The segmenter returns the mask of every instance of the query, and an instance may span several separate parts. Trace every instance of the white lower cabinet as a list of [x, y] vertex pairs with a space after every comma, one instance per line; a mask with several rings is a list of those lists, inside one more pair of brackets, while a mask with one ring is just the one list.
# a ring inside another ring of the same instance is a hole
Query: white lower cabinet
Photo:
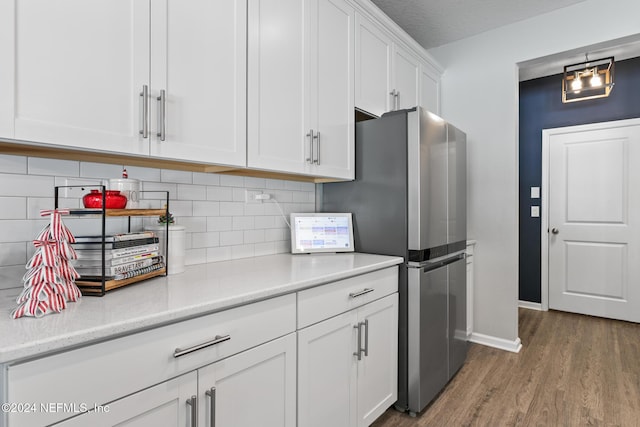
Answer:
[[383, 298], [305, 328], [298, 331], [298, 427], [314, 426], [368, 426], [397, 400], [397, 374], [398, 294], [394, 293]]
[[198, 426], [277, 427], [296, 426], [296, 335], [293, 333], [286, 336], [244, 352], [232, 357], [212, 364], [198, 370], [198, 404], [200, 409]]
[[98, 407], [94, 410], [56, 425], [62, 427], [84, 427], [88, 426], [99, 427], [123, 426], [134, 427], [163, 427], [192, 426], [190, 405], [191, 397], [195, 393], [197, 386], [197, 372], [192, 372], [167, 381], [111, 403]]

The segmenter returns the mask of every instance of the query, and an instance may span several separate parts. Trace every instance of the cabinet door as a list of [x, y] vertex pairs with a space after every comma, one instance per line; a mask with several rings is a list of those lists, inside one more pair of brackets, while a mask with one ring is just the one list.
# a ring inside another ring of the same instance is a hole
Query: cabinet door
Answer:
[[314, 426], [321, 427], [331, 426], [336, 427], [356, 426], [357, 421], [356, 405], [357, 393], [356, 342], [357, 332], [355, 328], [357, 321], [356, 310], [352, 310], [298, 331], [298, 427]]
[[438, 72], [434, 70], [423, 62], [420, 66], [420, 100], [419, 105], [425, 109], [438, 115], [440, 114], [440, 78]]
[[305, 148], [310, 142], [307, 136], [309, 129], [304, 129], [304, 84], [305, 58], [304, 53], [305, 27], [304, 2], [299, 0], [251, 0], [248, 7], [248, 96], [247, 117], [248, 123], [247, 162], [249, 167], [295, 173], [305, 173]]
[[[198, 399], [200, 403], [199, 425], [209, 425], [243, 427], [253, 427], [258, 426], [271, 427], [296, 426], [296, 334], [292, 333], [286, 336], [243, 352], [198, 370]], [[213, 414], [215, 423], [210, 422]]]
[[191, 407], [188, 403], [197, 390], [197, 377], [196, 372], [191, 372], [118, 400], [56, 425], [63, 427], [85, 427], [89, 425], [95, 427], [125, 426], [129, 427], [160, 427], [193, 426]]
[[355, 21], [356, 28], [355, 41], [355, 107], [374, 115], [380, 116], [392, 108], [391, 81], [393, 43], [389, 35], [384, 32], [376, 25], [360, 14], [356, 14]]
[[307, 11], [309, 15], [308, 62], [307, 68], [308, 76], [306, 89], [307, 111], [305, 129], [314, 129], [314, 137], [310, 144], [305, 146], [306, 152], [305, 158], [311, 158], [308, 170], [312, 175], [351, 179], [355, 178], [354, 159], [354, 91], [353, 86], [354, 8], [343, 0], [306, 0]]
[[395, 43], [394, 48], [394, 71], [393, 75], [394, 85], [396, 92], [396, 100], [394, 100], [394, 105], [391, 109], [401, 109], [412, 108], [418, 105], [418, 95], [420, 76], [420, 61], [415, 55], [404, 49]]
[[[152, 4], [152, 22], [151, 113], [150, 117], [152, 133], [151, 155], [167, 158], [190, 160], [241, 166], [246, 163], [246, 0], [213, 1], [201, 0], [160, 0]], [[161, 110], [160, 90], [164, 90], [164, 117]], [[163, 130], [165, 134], [164, 142], [159, 135]]]
[[15, 98], [13, 115], [16, 139], [106, 151], [140, 154], [149, 154], [149, 142], [139, 132], [143, 126], [141, 114], [143, 85], [149, 85], [149, 15], [150, 1], [126, 0], [96, 0], [89, 2], [81, 0], [62, 0], [54, 2], [43, 0], [16, 0], [12, 23], [14, 46], [9, 62], [12, 66], [11, 75]]
[[397, 293], [366, 305], [358, 309], [358, 322], [365, 322], [363, 344], [366, 351], [357, 367], [358, 373], [358, 426], [368, 426], [397, 400], [398, 321], [398, 295]]

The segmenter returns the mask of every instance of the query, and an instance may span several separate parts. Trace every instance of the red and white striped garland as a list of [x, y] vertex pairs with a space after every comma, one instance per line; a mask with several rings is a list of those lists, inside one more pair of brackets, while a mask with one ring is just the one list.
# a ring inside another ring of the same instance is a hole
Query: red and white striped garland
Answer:
[[41, 317], [50, 312], [60, 312], [65, 309], [68, 301], [76, 302], [82, 294], [75, 284], [75, 280], [80, 276], [73, 266], [69, 263], [69, 259], [77, 259], [77, 254], [69, 243], [75, 242], [75, 238], [68, 228], [62, 223], [61, 214], [68, 214], [69, 210], [41, 210], [41, 216], [51, 216], [51, 221], [38, 235], [32, 242], [36, 250], [33, 256], [26, 265], [27, 271], [23, 278], [24, 288], [16, 300], [19, 305], [11, 314], [14, 319], [25, 316], [36, 317]]

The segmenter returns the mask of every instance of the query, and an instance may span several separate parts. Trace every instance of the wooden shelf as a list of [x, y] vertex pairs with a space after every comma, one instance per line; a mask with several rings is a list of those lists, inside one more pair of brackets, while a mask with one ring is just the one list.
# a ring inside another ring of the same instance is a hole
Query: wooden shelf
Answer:
[[[166, 215], [166, 209], [106, 209], [104, 214], [108, 217], [116, 217], [139, 216], [161, 216]], [[102, 215], [103, 210], [98, 208], [89, 208], [85, 209], [70, 209], [70, 215]]]
[[[151, 278], [157, 276], [166, 275], [166, 269], [163, 268], [158, 270], [130, 278], [119, 280], [106, 280], [105, 283], [104, 292], [106, 292]], [[100, 281], [94, 281], [82, 280], [80, 279], [75, 282], [79, 289], [82, 291], [83, 295], [103, 295], [102, 282]]]

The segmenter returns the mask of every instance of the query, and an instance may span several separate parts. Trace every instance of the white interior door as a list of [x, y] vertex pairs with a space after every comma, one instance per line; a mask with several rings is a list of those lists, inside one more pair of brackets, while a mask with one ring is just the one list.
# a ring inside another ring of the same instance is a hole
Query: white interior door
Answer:
[[640, 249], [640, 194], [636, 185], [640, 180], [640, 119], [550, 130], [543, 134], [549, 150], [548, 242], [549, 308], [635, 322], [640, 322]]

